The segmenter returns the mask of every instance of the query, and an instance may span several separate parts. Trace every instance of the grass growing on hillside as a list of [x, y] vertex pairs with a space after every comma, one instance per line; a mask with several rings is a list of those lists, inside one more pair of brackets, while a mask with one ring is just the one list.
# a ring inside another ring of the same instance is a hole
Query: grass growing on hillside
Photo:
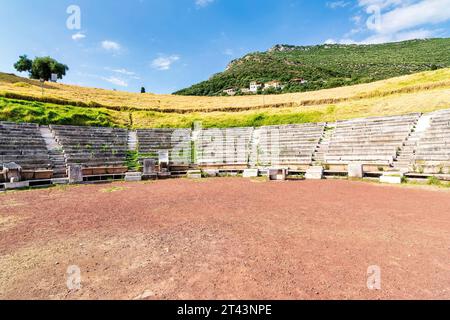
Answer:
[[128, 125], [128, 120], [125, 113], [118, 112], [102, 108], [85, 108], [73, 106], [64, 106], [38, 102], [33, 102], [2, 98], [0, 97], [0, 121], [25, 122], [37, 123], [43, 125], [53, 124], [64, 125], [96, 126], [105, 127], [124, 127]]
[[192, 128], [196, 122], [201, 122], [203, 128], [217, 128], [240, 127], [257, 127], [269, 125], [290, 124], [314, 122], [320, 122], [324, 115], [322, 111], [300, 111], [290, 110], [286, 112], [274, 113], [266, 111], [257, 112], [259, 111], [240, 112], [226, 113], [222, 112], [212, 113], [172, 114], [167, 114], [151, 112], [133, 112], [133, 120], [135, 127], [176, 128]]
[[[39, 82], [15, 76], [0, 73], [0, 97], [21, 100], [38, 101], [52, 104], [77, 106], [89, 108], [106, 108], [116, 111], [130, 112], [140, 110], [159, 112], [159, 111], [177, 113], [206, 112], [227, 112], [265, 109], [269, 110], [279, 108], [298, 106], [313, 106], [327, 104], [333, 104], [371, 98], [377, 98], [406, 92], [410, 93], [439, 88], [450, 88], [450, 68], [435, 71], [420, 73], [367, 84], [309, 92], [278, 95], [223, 97], [190, 97], [182, 96], [143, 94], [99, 89], [52, 83], [44, 83], [45, 89], [43, 95]], [[28, 86], [17, 85], [23, 82]]]
[[[398, 115], [416, 112], [431, 112], [441, 109], [450, 108], [450, 89], [439, 89], [417, 93], [396, 95], [379, 98], [365, 99], [343, 103], [273, 109], [252, 110], [241, 112], [228, 112], [194, 113], [182, 114], [140, 111], [130, 112], [123, 112], [91, 108], [83, 108], [72, 106], [61, 106], [0, 98], [0, 121], [29, 122], [43, 124], [62, 124], [146, 128], [191, 128], [195, 122], [202, 122], [203, 128], [216, 128], [289, 124], [315, 122], [328, 122], [356, 118], [389, 115]], [[134, 125], [130, 126], [130, 114]]]
[[[273, 102], [291, 101], [285, 106], [272, 107], [268, 104], [263, 108], [253, 105], [258, 97], [217, 98], [157, 96], [166, 99], [185, 99], [185, 103], [199, 103], [199, 111], [188, 112], [182, 108], [180, 112], [155, 111], [138, 108], [127, 109], [99, 107], [97, 102], [90, 106], [81, 106], [82, 103], [72, 105], [66, 100], [63, 104], [29, 101], [0, 97], [0, 121], [27, 122], [42, 124], [56, 124], [140, 128], [191, 128], [195, 122], [201, 122], [204, 128], [255, 126], [318, 122], [328, 122], [363, 117], [406, 114], [416, 112], [430, 112], [442, 109], [450, 108], [450, 68], [436, 71], [421, 73], [409, 76], [401, 77], [370, 84], [305, 93], [301, 93], [264, 97]], [[77, 88], [79, 92], [89, 92], [92, 99], [100, 90], [102, 102], [114, 105], [119, 96], [121, 102], [127, 102], [127, 96], [133, 97], [130, 103], [134, 104], [137, 98], [145, 100], [147, 96], [138, 94], [111, 92], [111, 100], [107, 100], [108, 91], [89, 88]], [[26, 82], [17, 81], [5, 84], [13, 86], [19, 84], [18, 88], [22, 91], [13, 95], [25, 95], [31, 101], [35, 92], [34, 85], [30, 88], [26, 88], [32, 80]], [[62, 97], [72, 97], [75, 87], [51, 83], [52, 88]], [[225, 111], [212, 111], [209, 104], [216, 101], [220, 108], [223, 101], [237, 102], [236, 108], [231, 107]], [[6, 79], [23, 79], [10, 76]], [[0, 88], [2, 79], [0, 72]], [[29, 89], [32, 95], [27, 95]]]
[[149, 112], [133, 112], [133, 123], [135, 127], [163, 127], [186, 128], [192, 127], [195, 122], [202, 122], [203, 128], [215, 128], [255, 126], [308, 123], [309, 122], [332, 122], [340, 120], [378, 116], [400, 115], [418, 112], [426, 113], [442, 109], [450, 108], [450, 89], [443, 90], [433, 90], [410, 94], [403, 94], [379, 98], [365, 99], [343, 103], [273, 109], [252, 110], [241, 112], [224, 112], [177, 114], [169, 114]]
[[[440, 39], [413, 40], [401, 42], [370, 45], [344, 45], [340, 44], [299, 47], [285, 45], [277, 46], [266, 52], [259, 52], [248, 54], [242, 58], [232, 61], [225, 71], [214, 75], [207, 80], [177, 92], [176, 94], [201, 96], [222, 95], [225, 88], [248, 88], [250, 81], [267, 82], [273, 80], [278, 80], [286, 84], [285, 88], [280, 92], [301, 92], [366, 83], [429, 70], [433, 70], [450, 66], [450, 38]], [[297, 84], [289, 81], [296, 78], [303, 78], [309, 81], [305, 84]]]

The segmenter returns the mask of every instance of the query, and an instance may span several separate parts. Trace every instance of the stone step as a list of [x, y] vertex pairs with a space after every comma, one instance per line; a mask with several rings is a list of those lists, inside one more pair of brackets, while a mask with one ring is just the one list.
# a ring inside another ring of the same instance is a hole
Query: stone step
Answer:
[[322, 166], [311, 166], [311, 167], [307, 169], [305, 176], [306, 179], [309, 180], [319, 180], [323, 179], [323, 172], [324, 170]]
[[65, 162], [58, 162], [60, 163], [53, 164], [53, 168], [67, 168], [67, 166]]
[[142, 179], [142, 173], [138, 172], [127, 172], [125, 175], [125, 181], [130, 182], [141, 181]]
[[64, 157], [64, 153], [62, 151], [57, 153], [51, 152], [49, 152], [49, 156], [55, 158], [57, 158]]

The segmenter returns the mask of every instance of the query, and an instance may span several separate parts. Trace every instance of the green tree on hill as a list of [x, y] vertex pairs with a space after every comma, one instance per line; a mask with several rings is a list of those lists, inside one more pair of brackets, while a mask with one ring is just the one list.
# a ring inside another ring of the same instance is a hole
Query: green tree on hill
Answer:
[[26, 56], [28, 55], [23, 55], [21, 56], [20, 56], [18, 61], [14, 64], [14, 67], [17, 71], [22, 72], [30, 72], [32, 68], [32, 63], [33, 61]]
[[61, 63], [50, 57], [37, 57], [33, 60], [29, 59], [26, 55], [22, 55], [19, 59], [14, 65], [15, 69], [20, 72], [29, 72], [30, 79], [42, 79], [46, 81], [50, 80], [52, 74], [56, 74], [58, 79], [62, 79], [66, 74], [69, 69], [67, 65]]

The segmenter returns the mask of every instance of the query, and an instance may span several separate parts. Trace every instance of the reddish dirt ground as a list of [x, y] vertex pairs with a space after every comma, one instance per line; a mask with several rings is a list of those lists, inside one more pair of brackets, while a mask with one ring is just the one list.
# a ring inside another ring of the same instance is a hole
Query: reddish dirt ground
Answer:
[[[360, 182], [339, 181], [263, 182], [230, 177], [197, 181], [179, 180], [65, 187], [0, 194], [0, 299], [7, 299], [323, 299], [450, 299], [450, 192], [385, 186]], [[381, 290], [368, 290], [367, 285], [367, 268], [373, 265], [381, 267]], [[67, 289], [67, 267], [76, 264], [81, 270], [81, 290]]]

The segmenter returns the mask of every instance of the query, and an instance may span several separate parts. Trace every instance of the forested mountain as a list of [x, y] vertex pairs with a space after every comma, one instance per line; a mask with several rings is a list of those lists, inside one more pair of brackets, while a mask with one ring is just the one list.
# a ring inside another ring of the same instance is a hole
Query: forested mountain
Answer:
[[[266, 52], [260, 52], [252, 53], [231, 62], [225, 71], [214, 75], [210, 79], [174, 93], [181, 95], [212, 96], [224, 94], [223, 90], [230, 88], [237, 88], [237, 94], [241, 93], [239, 89], [248, 88], [251, 81], [258, 81], [264, 83], [274, 80], [282, 81], [284, 89], [277, 91], [281, 93], [309, 91], [370, 82], [450, 66], [450, 38], [443, 38], [439, 39], [413, 40], [401, 42], [372, 45], [352, 45], [328, 44], [313, 46], [303, 46], [277, 45]], [[297, 79], [305, 79], [308, 83], [300, 84]], [[272, 89], [265, 93], [274, 93]]]

